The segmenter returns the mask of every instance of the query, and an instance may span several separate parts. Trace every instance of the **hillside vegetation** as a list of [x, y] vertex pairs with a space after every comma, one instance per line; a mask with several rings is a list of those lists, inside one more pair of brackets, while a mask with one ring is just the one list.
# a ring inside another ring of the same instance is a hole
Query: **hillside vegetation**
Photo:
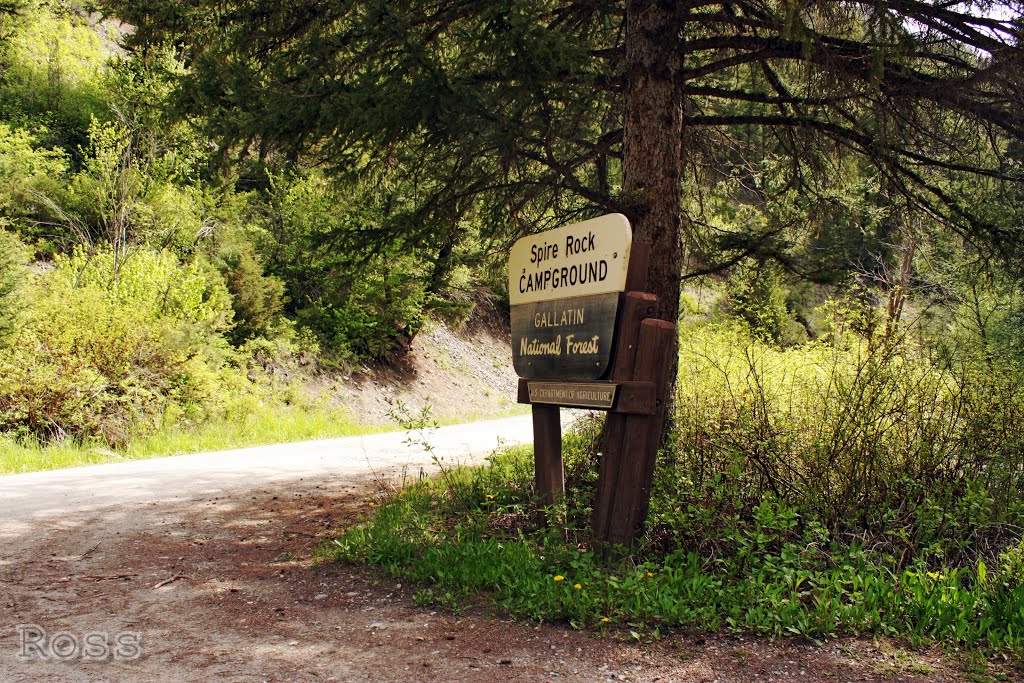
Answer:
[[[117, 44], [131, 28], [61, 2], [30, 2], [0, 17], [0, 430], [9, 450], [34, 445], [88, 443], [125, 452], [152, 435], [196, 430], [262, 433], [270, 439], [346, 433], [362, 418], [343, 410], [330, 384], [367, 364], [400, 359], [430, 315], [458, 324], [479, 300], [483, 276], [457, 265], [444, 274], [415, 251], [400, 249], [377, 251], [335, 239], [339, 223], [355, 224], [370, 232], [388, 221], [389, 200], [378, 192], [337, 186], [319, 168], [283, 159], [225, 159], [217, 145], [197, 132], [191, 122], [174, 119], [174, 80], [185, 69], [173, 50], [156, 48], [144, 55], [127, 55]], [[284, 425], [266, 430], [283, 416], [308, 426], [294, 430]]]

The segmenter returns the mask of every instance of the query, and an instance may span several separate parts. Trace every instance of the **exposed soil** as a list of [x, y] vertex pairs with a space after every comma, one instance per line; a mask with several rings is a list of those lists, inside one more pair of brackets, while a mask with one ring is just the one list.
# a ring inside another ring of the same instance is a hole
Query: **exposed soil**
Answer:
[[[344, 566], [312, 564], [311, 551], [321, 540], [369, 513], [377, 492], [373, 481], [367, 480], [306, 483], [190, 502], [113, 508], [38, 523], [36, 533], [20, 536], [4, 549], [0, 570], [0, 681], [377, 681], [539, 682], [544, 681], [750, 682], [759, 681], [969, 681], [950, 657], [934, 652], [909, 652], [887, 641], [839, 640], [820, 645], [789, 639], [775, 641], [693, 633], [677, 634], [657, 643], [630, 643], [628, 631], [612, 631], [599, 638], [564, 626], [512, 623], [482, 608], [460, 615], [414, 605], [411, 590], [377, 573]], [[81, 639], [89, 633], [141, 633], [143, 657], [135, 661], [19, 661], [18, 623], [42, 626], [50, 637], [63, 630]]]
[[455, 330], [443, 323], [432, 323], [417, 335], [406, 356], [390, 365], [366, 365], [344, 377], [341, 383], [319, 389], [328, 389], [364, 423], [395, 423], [396, 418], [414, 418], [426, 407], [430, 417], [442, 420], [479, 418], [501, 414], [515, 407], [517, 378], [513, 369], [508, 323], [496, 314], [476, 316], [460, 329]]

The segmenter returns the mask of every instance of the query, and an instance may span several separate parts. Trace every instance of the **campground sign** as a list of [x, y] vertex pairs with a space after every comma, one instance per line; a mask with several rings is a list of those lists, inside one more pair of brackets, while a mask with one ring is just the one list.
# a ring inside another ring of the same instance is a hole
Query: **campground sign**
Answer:
[[593, 380], [605, 376], [611, 361], [615, 326], [622, 293], [625, 289], [633, 233], [627, 219], [620, 214], [613, 214], [521, 239], [512, 248], [509, 263], [509, 284], [514, 366], [519, 376], [531, 379]]
[[655, 319], [658, 297], [640, 290], [647, 279], [650, 247], [634, 244], [631, 223], [622, 214], [613, 214], [519, 239], [509, 257], [509, 282], [513, 361], [519, 380], [518, 401], [532, 405], [534, 432], [535, 486], [540, 504], [553, 507], [565, 492], [559, 408], [570, 407], [607, 411], [606, 436], [592, 520], [595, 544], [630, 544], [643, 527], [648, 507], [655, 459], [664, 422], [670, 359], [676, 327], [672, 322]]

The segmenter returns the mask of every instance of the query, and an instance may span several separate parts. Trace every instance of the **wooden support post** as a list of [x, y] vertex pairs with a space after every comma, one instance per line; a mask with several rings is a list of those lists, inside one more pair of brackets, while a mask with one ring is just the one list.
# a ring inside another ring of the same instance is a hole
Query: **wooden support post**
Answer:
[[[646, 331], [660, 327], [647, 323], [663, 323], [649, 320], [657, 308], [657, 296], [639, 291], [645, 287], [651, 256], [650, 246], [633, 244], [631, 248], [629, 268], [626, 274], [626, 290], [615, 326], [610, 375], [605, 381], [631, 384], [620, 398], [629, 414], [610, 413], [605, 430], [605, 441], [593, 518], [595, 542], [632, 543], [632, 536], [624, 536], [620, 529], [625, 524], [631, 528], [646, 515], [646, 499], [636, 486], [650, 485], [645, 465], [638, 470], [633, 451], [635, 436], [632, 432], [638, 428], [651, 430], [650, 445], [638, 444], [656, 453], [661, 424], [664, 419], [665, 363], [645, 357], [652, 354], [660, 358], [653, 345], [663, 339]], [[539, 402], [533, 404], [535, 482], [539, 504], [546, 507], [557, 504], [565, 495], [565, 478], [562, 460], [562, 434], [559, 407]], [[519, 401], [528, 402], [530, 388], [528, 382], [519, 382]], [[642, 413], [646, 422], [631, 422], [633, 412]], [[650, 415], [651, 385], [656, 400], [654, 415]], [[642, 369], [646, 386], [640, 387], [634, 383]], [[627, 522], [617, 518], [624, 510], [629, 510]], [[648, 461], [653, 472], [653, 454]], [[516, 313], [513, 309], [513, 329]], [[660, 375], [660, 383], [653, 377]], [[624, 475], [630, 483], [623, 483]]]
[[[658, 302], [656, 296], [642, 291], [645, 287], [651, 259], [651, 245], [634, 243], [631, 248], [630, 261], [627, 274], [626, 289], [616, 330], [616, 346], [612, 363], [612, 372], [609, 378], [613, 381], [632, 381], [641, 321], [656, 314]], [[600, 541], [607, 537], [609, 522], [608, 516], [611, 512], [622, 452], [621, 446], [625, 428], [625, 414], [608, 414], [604, 431], [597, 493], [592, 514], [593, 538]]]
[[606, 541], [629, 546], [641, 532], [648, 512], [654, 469], [666, 411], [666, 393], [668, 385], [667, 369], [671, 367], [672, 336], [676, 334], [676, 325], [663, 320], [647, 319], [641, 325], [634, 376], [638, 381], [654, 381], [657, 386], [658, 408], [653, 416], [626, 415], [620, 466], [618, 472], [615, 494], [607, 518]]
[[537, 404], [532, 406], [534, 437], [535, 475], [536, 494], [541, 505], [550, 506], [561, 500], [564, 495], [564, 475], [561, 434], [560, 408], [556, 406]]
[[[657, 297], [652, 294], [637, 292], [629, 292], [625, 294], [616, 335], [616, 347], [611, 381], [627, 381], [633, 378], [641, 324], [643, 320], [654, 315], [657, 308]], [[604, 432], [603, 455], [600, 465], [597, 496], [592, 516], [592, 525], [595, 539], [606, 538], [609, 522], [607, 515], [611, 512], [622, 454], [621, 446], [626, 424], [625, 415], [612, 413], [608, 415]]]
[[625, 286], [625, 292], [638, 291], [645, 291], [646, 287], [646, 281], [649, 271], [651, 256], [651, 246], [647, 244], [634, 243], [631, 248], [630, 258]]

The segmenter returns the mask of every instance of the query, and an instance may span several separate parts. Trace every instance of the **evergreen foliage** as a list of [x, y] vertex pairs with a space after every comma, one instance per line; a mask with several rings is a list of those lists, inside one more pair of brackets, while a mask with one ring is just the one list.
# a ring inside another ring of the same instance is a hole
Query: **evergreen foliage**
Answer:
[[230, 335], [233, 342], [239, 344], [247, 340], [271, 334], [274, 323], [284, 304], [284, 284], [279, 278], [264, 275], [264, 269], [251, 247], [247, 245], [239, 251], [222, 255], [223, 264], [222, 270], [227, 288], [231, 296], [231, 305], [234, 312], [234, 326]]
[[[231, 153], [314, 155], [348, 178], [384, 169], [419, 189], [408, 201], [411, 220], [364, 237], [383, 242], [402, 237], [433, 249], [458, 219], [476, 215], [487, 234], [518, 234], [600, 211], [621, 210], [634, 219], [640, 240], [661, 245], [672, 266], [656, 264], [650, 282], [672, 318], [682, 258], [676, 242], [686, 242], [693, 273], [721, 268], [720, 251], [730, 258], [767, 249], [780, 258], [802, 243], [799, 225], [777, 223], [762, 231], [720, 231], [692, 216], [680, 223], [679, 188], [663, 199], [630, 180], [629, 120], [636, 114], [637, 177], [655, 149], [686, 149], [685, 157], [670, 159], [665, 171], [684, 180], [688, 192], [734, 178], [733, 199], [762, 206], [781, 194], [808, 206], [843, 193], [845, 172], [866, 173], [874, 207], [900, 206], [932, 216], [983, 251], [1011, 255], [1021, 247], [1020, 221], [998, 219], [976, 202], [962, 201], [961, 190], [980, 185], [989, 199], [1011, 193], [1020, 176], [1008, 146], [1022, 136], [1013, 3], [811, 2], [676, 3], [662, 12], [651, 2], [429, 2], [396, 4], [372, 0], [329, 7], [310, 2], [279, 4], [244, 0], [179, 8], [155, 1], [111, 5], [141, 28], [133, 39], [139, 50], [156, 40], [174, 41], [191, 68], [179, 91], [181, 111], [205, 117], [206, 129]], [[646, 225], [655, 204], [674, 201], [663, 218], [674, 225]], [[653, 111], [651, 93], [666, 81], [665, 111]], [[671, 130], [659, 128], [661, 119], [680, 118]], [[844, 230], [838, 248], [854, 233]], [[813, 228], [831, 229], [826, 219]]]

